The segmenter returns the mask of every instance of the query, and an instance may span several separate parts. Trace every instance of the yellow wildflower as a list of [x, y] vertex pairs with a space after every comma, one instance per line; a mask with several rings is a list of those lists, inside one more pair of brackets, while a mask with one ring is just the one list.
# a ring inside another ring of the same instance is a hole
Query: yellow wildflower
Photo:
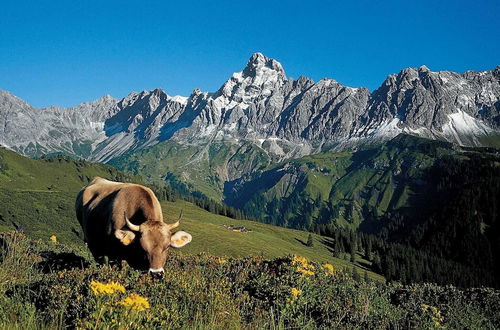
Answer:
[[295, 300], [299, 295], [303, 294], [302, 293], [302, 290], [298, 289], [294, 287], [292, 288], [291, 289], [291, 293]]
[[292, 259], [292, 265], [297, 266], [296, 270], [304, 275], [308, 275], [310, 276], [314, 275], [313, 269], [314, 270], [315, 269], [313, 265], [309, 264], [308, 260], [304, 257], [298, 256], [294, 256]]
[[299, 295], [300, 296], [302, 294], [302, 290], [298, 289], [294, 287], [292, 288], [291, 289], [291, 298], [287, 299], [289, 303], [294, 303], [294, 301], [296, 301]]
[[311, 276], [315, 274], [314, 272], [305, 268], [299, 267], [298, 266], [297, 271], [298, 271], [304, 275], [306, 275]]
[[57, 243], [57, 237], [54, 235], [53, 234], [50, 238], [50, 239], [54, 244]]
[[334, 271], [334, 267], [330, 264], [324, 264], [322, 267], [322, 268], [327, 275], [333, 275]]
[[227, 259], [223, 258], [218, 258], [218, 260], [217, 260], [219, 264], [223, 264], [227, 263]]
[[98, 295], [105, 294], [113, 294], [117, 291], [124, 293], [125, 293], [125, 288], [120, 284], [116, 282], [111, 282], [107, 283], [107, 284], [95, 281], [91, 281], [91, 288], [94, 293], [94, 294]]
[[118, 303], [133, 310], [139, 311], [143, 311], [150, 308], [150, 306], [147, 298], [141, 296], [136, 294], [132, 294], [127, 297]]
[[292, 265], [296, 265], [295, 266], [299, 265], [303, 265], [308, 264], [308, 262], [307, 258], [295, 255], [294, 255], [292, 259]]
[[425, 314], [425, 312], [429, 312], [431, 315], [431, 319], [433, 322], [435, 327], [438, 328], [442, 327], [441, 324], [441, 323], [444, 319], [440, 312], [438, 308], [429, 305], [423, 304], [422, 306], [422, 310]]

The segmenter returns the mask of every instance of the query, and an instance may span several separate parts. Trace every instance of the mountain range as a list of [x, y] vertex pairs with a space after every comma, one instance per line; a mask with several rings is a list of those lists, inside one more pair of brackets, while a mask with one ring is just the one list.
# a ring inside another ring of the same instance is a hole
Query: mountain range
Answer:
[[171, 96], [160, 89], [131, 94], [119, 100], [107, 95], [97, 100], [69, 108], [53, 107], [37, 109], [8, 92], [0, 90], [0, 144], [21, 154], [31, 157], [59, 153], [101, 162], [108, 162], [119, 156], [142, 150], [166, 141], [185, 146], [199, 146], [197, 158], [206, 158], [207, 147], [218, 142], [239, 146], [249, 144], [263, 152], [274, 162], [326, 151], [356, 148], [360, 145], [386, 141], [402, 133], [451, 142], [465, 146], [498, 146], [500, 131], [500, 65], [491, 71], [456, 73], [447, 71], [433, 72], [426, 67], [408, 68], [389, 76], [377, 90], [371, 92], [366, 88], [351, 88], [327, 78], [315, 82], [307, 77], [288, 78], [280, 62], [255, 52], [241, 72], [234, 73], [216, 92], [210, 93], [195, 89], [189, 97]]

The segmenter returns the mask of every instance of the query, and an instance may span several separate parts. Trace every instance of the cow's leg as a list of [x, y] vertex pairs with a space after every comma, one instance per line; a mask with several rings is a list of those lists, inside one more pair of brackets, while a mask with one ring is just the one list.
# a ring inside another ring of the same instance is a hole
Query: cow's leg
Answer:
[[98, 264], [102, 266], [105, 265], [106, 265], [107, 261], [107, 257], [105, 256], [94, 256], [94, 258]]
[[109, 266], [118, 268], [119, 269], [123, 268], [121, 266], [121, 259], [119, 258], [109, 258]]
[[102, 249], [99, 248], [94, 245], [96, 244], [93, 244], [93, 240], [88, 240], [87, 245], [87, 246], [95, 261], [100, 265], [105, 265], [106, 263], [106, 258], [104, 254], [103, 253]]

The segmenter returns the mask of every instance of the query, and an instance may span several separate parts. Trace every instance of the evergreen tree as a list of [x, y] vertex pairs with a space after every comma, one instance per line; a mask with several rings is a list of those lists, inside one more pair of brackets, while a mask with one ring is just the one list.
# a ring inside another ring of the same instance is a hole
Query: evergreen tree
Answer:
[[361, 281], [361, 277], [356, 267], [353, 266], [352, 269], [352, 276], [354, 280], [358, 282]]
[[370, 239], [368, 237], [366, 244], [365, 254], [365, 258], [370, 261], [372, 260], [372, 244]]
[[341, 255], [342, 250], [341, 252], [340, 242], [339, 241], [335, 241], [334, 244], [334, 251], [333, 253], [334, 257], [340, 257]]
[[313, 238], [311, 233], [309, 233], [306, 245], [309, 247], [313, 247]]

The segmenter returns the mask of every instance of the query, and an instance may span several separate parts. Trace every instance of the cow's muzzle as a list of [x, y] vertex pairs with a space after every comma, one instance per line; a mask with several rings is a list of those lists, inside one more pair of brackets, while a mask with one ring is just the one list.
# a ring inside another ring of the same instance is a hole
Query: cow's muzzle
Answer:
[[155, 269], [150, 268], [149, 271], [149, 272], [153, 278], [158, 279], [163, 278], [164, 274], [164, 270], [163, 268]]

